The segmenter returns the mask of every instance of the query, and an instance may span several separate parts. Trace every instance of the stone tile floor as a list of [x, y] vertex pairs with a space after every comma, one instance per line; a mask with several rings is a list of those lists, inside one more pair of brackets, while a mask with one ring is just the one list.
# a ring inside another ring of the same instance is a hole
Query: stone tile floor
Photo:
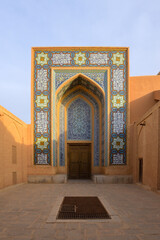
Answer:
[[[77, 182], [72, 181], [66, 184], [25, 184], [7, 188], [0, 191], [0, 240], [60, 240], [64, 239], [67, 240], [123, 240], [160, 240], [160, 195], [133, 184], [111, 184], [97, 185], [87, 181]], [[82, 222], [46, 223], [48, 216], [53, 208], [57, 198], [62, 196], [100, 196], [105, 198], [114, 211], [118, 214], [120, 221], [113, 223], [108, 222], [106, 223], [88, 221], [87, 223]]]

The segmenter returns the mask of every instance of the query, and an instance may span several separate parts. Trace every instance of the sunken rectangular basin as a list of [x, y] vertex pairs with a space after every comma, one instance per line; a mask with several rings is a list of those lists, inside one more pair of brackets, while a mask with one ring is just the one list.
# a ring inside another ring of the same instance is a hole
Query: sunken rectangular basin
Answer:
[[108, 213], [100, 201], [98, 197], [78, 197], [73, 196], [75, 197], [68, 196], [70, 197], [64, 197], [57, 216], [57, 219], [111, 219], [110, 215]]

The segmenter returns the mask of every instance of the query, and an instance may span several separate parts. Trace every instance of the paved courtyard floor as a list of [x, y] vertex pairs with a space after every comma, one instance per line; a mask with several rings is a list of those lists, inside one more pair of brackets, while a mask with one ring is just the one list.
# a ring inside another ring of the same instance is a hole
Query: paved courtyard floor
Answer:
[[[97, 185], [87, 181], [77, 182], [70, 182], [66, 184], [25, 184], [7, 188], [0, 191], [0, 240], [55, 240], [61, 239], [70, 240], [136, 240], [160, 240], [160, 195], [133, 184], [111, 184]], [[63, 197], [64, 196], [98, 196], [104, 198], [117, 215], [117, 221], [99, 222], [92, 221], [82, 222], [61, 222], [47, 223], [47, 221], [56, 204], [58, 198]]]

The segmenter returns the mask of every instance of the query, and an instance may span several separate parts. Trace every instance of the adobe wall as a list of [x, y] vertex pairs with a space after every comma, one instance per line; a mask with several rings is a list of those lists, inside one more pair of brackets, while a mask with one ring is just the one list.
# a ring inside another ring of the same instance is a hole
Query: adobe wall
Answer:
[[28, 144], [28, 139], [27, 135], [28, 129], [28, 125], [1, 106], [0, 107], [0, 167], [0, 188], [3, 188], [11, 185], [20, 183], [27, 182], [27, 170], [28, 150], [27, 151]]
[[148, 186], [153, 190], [155, 190], [160, 189], [160, 166], [159, 168], [160, 160], [159, 149], [160, 118], [160, 102], [158, 102], [155, 106], [150, 109], [138, 122], [134, 124], [134, 127], [132, 127], [132, 131], [134, 142], [132, 150], [133, 152], [133, 174], [134, 182], [139, 182], [139, 158], [143, 159], [143, 177], [142, 182], [143, 184]]
[[155, 96], [154, 95], [154, 91], [159, 90], [160, 90], [160, 75], [157, 75], [153, 76], [146, 76], [130, 77], [130, 122], [132, 123], [138, 121], [138, 119], [156, 103], [156, 100], [154, 100]]

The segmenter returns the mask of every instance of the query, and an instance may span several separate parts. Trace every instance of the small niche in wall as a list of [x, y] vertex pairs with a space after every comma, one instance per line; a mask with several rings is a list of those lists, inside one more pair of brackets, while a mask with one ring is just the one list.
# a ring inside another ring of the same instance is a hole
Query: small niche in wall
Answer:
[[12, 172], [12, 180], [13, 184], [16, 184], [17, 182], [17, 173], [16, 172]]
[[143, 181], [143, 158], [139, 158], [139, 182], [142, 183]]
[[15, 145], [12, 145], [12, 163], [15, 164], [17, 163], [17, 149]]

